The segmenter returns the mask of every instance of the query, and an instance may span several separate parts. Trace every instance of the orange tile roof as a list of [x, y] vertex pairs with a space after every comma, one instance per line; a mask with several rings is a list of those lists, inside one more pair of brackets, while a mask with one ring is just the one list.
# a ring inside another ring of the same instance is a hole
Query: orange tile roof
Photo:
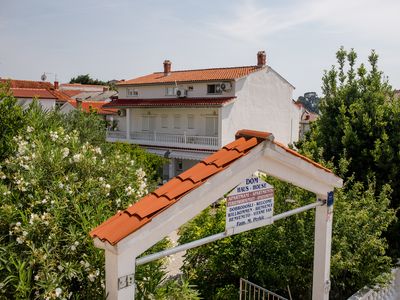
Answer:
[[47, 89], [43, 89], [25, 88], [12, 88], [10, 89], [14, 97], [19, 98], [30, 98], [49, 99], [57, 99], [57, 97]]
[[62, 90], [63, 92], [64, 93], [70, 97], [76, 96], [77, 95], [83, 92], [79, 90], [66, 90], [64, 89]]
[[173, 71], [166, 75], [162, 72], [158, 72], [129, 80], [125, 81], [121, 81], [116, 84], [118, 85], [130, 85], [153, 84], [158, 84], [190, 82], [212, 81], [219, 80], [232, 80], [246, 76], [254, 72], [262, 69], [264, 67], [254, 66], [244, 66], [242, 67], [219, 68], [205, 69], [193, 70]]
[[133, 107], [183, 107], [181, 106], [190, 107], [220, 107], [226, 105], [232, 101], [237, 97], [215, 97], [199, 98], [168, 98], [134, 99], [121, 99], [117, 98], [107, 104], [106, 107], [114, 107], [118, 108]]
[[56, 90], [53, 85], [49, 82], [36, 81], [22, 80], [17, 80], [9, 79], [11, 80], [4, 79], [0, 79], [0, 83], [7, 83], [10, 85], [10, 89], [14, 96], [18, 98], [29, 98], [50, 99], [54, 99], [61, 102], [66, 102], [72, 100], [69, 95], [60, 90]]
[[27, 88], [34, 89], [50, 89], [55, 87], [49, 82], [36, 81], [24, 80], [4, 79], [0, 79], [0, 83], [4, 83], [8, 82], [10, 84], [10, 88], [22, 88], [29, 89]]
[[[86, 112], [89, 112], [96, 111], [97, 114], [106, 115], [110, 115], [117, 114], [118, 110], [117, 109], [107, 108], [103, 108], [104, 105], [108, 103], [109, 102], [103, 101], [82, 101], [81, 104], [81, 109]], [[70, 104], [76, 108], [78, 105], [76, 100], [67, 101], [70, 103]]]
[[[172, 179], [125, 210], [118, 213], [107, 220], [90, 232], [91, 238], [98, 238], [104, 242], [114, 245], [152, 220], [157, 215], [178, 201], [184, 196], [204, 183], [210, 178], [228, 167], [235, 161], [246, 155], [256, 146], [267, 139], [272, 137], [272, 133], [248, 130], [239, 130], [236, 135], [236, 140], [232, 142], [186, 171]], [[331, 173], [331, 171], [296, 152], [279, 143], [273, 142], [279, 147], [290, 153], [310, 163], [319, 168]]]

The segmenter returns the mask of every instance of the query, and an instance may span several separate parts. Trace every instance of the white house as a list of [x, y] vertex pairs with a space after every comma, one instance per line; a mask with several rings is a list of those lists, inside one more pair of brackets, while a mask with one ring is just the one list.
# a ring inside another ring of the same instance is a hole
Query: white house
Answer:
[[173, 71], [169, 60], [164, 61], [164, 70], [140, 77], [117, 83], [119, 97], [103, 107], [119, 108], [119, 116], [118, 131], [108, 131], [107, 141], [120, 141], [144, 146], [148, 151], [171, 159], [169, 169], [165, 171], [165, 179], [173, 177], [192, 166], [230, 141], [239, 129], [250, 128], [254, 130], [274, 132], [276, 139], [286, 144], [296, 141], [299, 135], [299, 117], [298, 110], [292, 103], [293, 86], [266, 63], [266, 53], [261, 51], [257, 53], [257, 64], [252, 66]]
[[18, 104], [22, 106], [23, 108], [27, 108], [33, 101], [33, 99], [36, 99], [41, 107], [45, 110], [52, 110], [63, 105], [63, 104], [72, 99], [66, 94], [58, 89], [58, 82], [55, 80], [54, 85], [49, 82], [37, 81], [22, 80], [6, 79], [0, 79], [0, 83], [8, 84], [13, 95], [18, 100]]

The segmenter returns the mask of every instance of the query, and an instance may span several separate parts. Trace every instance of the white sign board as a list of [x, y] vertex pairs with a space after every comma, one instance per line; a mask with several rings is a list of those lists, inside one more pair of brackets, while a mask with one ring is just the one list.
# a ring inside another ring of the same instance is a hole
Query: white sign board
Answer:
[[236, 232], [244, 231], [266, 225], [272, 223], [273, 210], [274, 204], [274, 190], [271, 185], [254, 175], [248, 178], [247, 178], [240, 184], [227, 196], [226, 219], [226, 230], [232, 229]]

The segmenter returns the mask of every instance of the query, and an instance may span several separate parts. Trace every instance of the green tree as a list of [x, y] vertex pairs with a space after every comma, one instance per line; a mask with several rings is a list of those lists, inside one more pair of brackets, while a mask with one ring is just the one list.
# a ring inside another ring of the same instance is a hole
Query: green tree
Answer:
[[[310, 299], [312, 290], [312, 276], [314, 236], [314, 211], [308, 211], [276, 222], [271, 225], [237, 235], [187, 251], [185, 258], [183, 270], [192, 283], [198, 287], [203, 297], [207, 299], [233, 299], [237, 297], [239, 278], [243, 277], [279, 294], [288, 297], [288, 286], [297, 299]], [[376, 199], [373, 182], [366, 191], [361, 183], [351, 185], [348, 191], [341, 190], [336, 192], [333, 228], [332, 263], [332, 282], [331, 299], [344, 299], [365, 285], [379, 282], [381, 274], [390, 270], [390, 259], [385, 255], [386, 241], [380, 236], [394, 218], [394, 211], [388, 208], [390, 189], [387, 185]], [[209, 208], [181, 229], [180, 243], [184, 243], [224, 231], [225, 227], [225, 206], [224, 203], [215, 209]], [[315, 195], [273, 178], [265, 179], [275, 187], [275, 214], [300, 207], [315, 201]], [[230, 294], [220, 292], [233, 285], [236, 289], [229, 288]]]
[[0, 83], [0, 145], [0, 161], [9, 155], [9, 151], [11, 146], [13, 137], [18, 133], [22, 131], [26, 125], [26, 120], [24, 117], [22, 109], [20, 106], [16, 106], [17, 101], [12, 95], [10, 91], [8, 83]]
[[318, 93], [312, 92], [308, 92], [303, 95], [305, 96], [300, 96], [297, 101], [303, 104], [308, 111], [319, 114], [319, 107], [320, 99], [317, 94]]
[[[329, 162], [340, 172], [340, 176], [345, 179], [354, 176], [355, 181], [359, 181], [367, 185], [372, 177], [376, 182], [376, 191], [380, 192], [385, 184], [390, 184], [393, 190], [392, 194], [391, 207], [397, 209], [400, 205], [400, 131], [400, 100], [394, 97], [394, 91], [378, 67], [378, 56], [373, 50], [368, 59], [370, 65], [368, 69], [362, 64], [356, 68], [357, 53], [353, 50], [346, 52], [343, 47], [336, 54], [338, 65], [325, 72], [323, 78], [323, 90], [324, 96], [320, 106], [321, 116], [306, 138], [297, 145], [302, 152], [316, 160]], [[400, 257], [400, 241], [399, 237], [400, 225], [397, 221], [390, 229], [389, 238], [391, 256]]]
[[[156, 184], [153, 168], [162, 163], [161, 159], [140, 149], [105, 142], [103, 121], [94, 115], [76, 111], [66, 116], [60, 115], [56, 112], [44, 112], [36, 102], [23, 112], [14, 99], [4, 90], [0, 88], [1, 128], [5, 134], [0, 137], [8, 143], [2, 143], [2, 156], [0, 163], [0, 299], [50, 299], [57, 298], [80, 299], [102, 299], [104, 295], [104, 254], [102, 250], [95, 248], [88, 232], [119, 210], [123, 209], [152, 189]], [[164, 283], [165, 272], [162, 268], [165, 262], [161, 260], [138, 268], [137, 281], [147, 288], [145, 292], [151, 294], [161, 293], [158, 290], [174, 283]], [[164, 249], [169, 243], [164, 240], [148, 252]], [[147, 283], [143, 283], [144, 278], [155, 277], [149, 288]], [[186, 293], [195, 293], [186, 286]], [[138, 295], [144, 299], [148, 299], [147, 295]], [[153, 274], [161, 274], [158, 278]]]
[[[368, 71], [363, 65], [355, 69], [356, 54], [353, 50], [347, 53], [342, 47], [337, 54], [339, 68], [334, 67], [323, 75], [324, 95], [320, 108], [322, 116], [315, 124], [305, 140], [297, 144], [298, 149], [306, 155], [336, 171], [344, 179], [345, 187], [335, 192], [335, 211], [333, 221], [333, 233], [331, 271], [332, 287], [330, 295], [332, 299], [345, 299], [364, 286], [382, 282], [386, 279], [392, 263], [387, 253], [388, 246], [384, 235], [395, 218], [395, 211], [398, 207], [398, 187], [399, 149], [399, 101], [393, 98], [393, 91], [377, 67], [377, 54], [373, 51], [369, 58], [372, 70]], [[237, 285], [239, 277], [245, 277], [258, 284], [286, 296], [288, 286], [297, 299], [311, 299], [314, 222], [314, 213], [309, 211], [280, 221], [272, 225], [232, 237], [188, 251], [185, 260], [184, 271], [194, 284], [198, 285], [203, 297], [228, 300], [233, 294], [224, 298], [222, 290], [231, 290], [231, 285]], [[224, 230], [225, 216], [224, 205], [214, 210], [208, 209], [182, 229], [180, 242], [187, 242]], [[315, 201], [315, 196], [275, 179], [267, 178], [275, 188], [275, 214]], [[398, 249], [398, 232], [392, 230], [391, 249]], [[285, 202], [289, 198], [296, 202]], [[346, 61], [350, 64], [346, 70]]]
[[85, 74], [83, 75], [79, 75], [76, 77], [71, 78], [70, 82], [68, 83], [78, 83], [82, 84], [101, 85], [107, 85], [107, 82], [96, 79], [91, 78], [89, 74]]

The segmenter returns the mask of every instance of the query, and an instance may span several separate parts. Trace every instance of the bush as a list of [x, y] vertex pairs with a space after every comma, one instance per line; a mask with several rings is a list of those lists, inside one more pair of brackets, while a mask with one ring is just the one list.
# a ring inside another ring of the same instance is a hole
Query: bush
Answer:
[[[43, 112], [36, 103], [22, 114], [13, 100], [7, 98], [0, 106], [3, 115], [8, 113], [15, 116], [13, 128], [7, 131], [10, 138], [3, 153], [7, 154], [0, 162], [0, 298], [39, 299], [67, 298], [74, 299], [100, 299], [104, 297], [104, 251], [95, 248], [88, 232], [119, 210], [125, 208], [152, 189], [156, 182], [150, 180], [147, 173], [149, 169], [144, 163], [151, 162], [155, 167], [161, 160], [139, 149], [124, 151], [125, 147], [105, 143], [103, 122], [96, 116], [78, 112], [63, 117], [54, 112]], [[0, 118], [0, 128], [4, 127], [9, 118]]]

